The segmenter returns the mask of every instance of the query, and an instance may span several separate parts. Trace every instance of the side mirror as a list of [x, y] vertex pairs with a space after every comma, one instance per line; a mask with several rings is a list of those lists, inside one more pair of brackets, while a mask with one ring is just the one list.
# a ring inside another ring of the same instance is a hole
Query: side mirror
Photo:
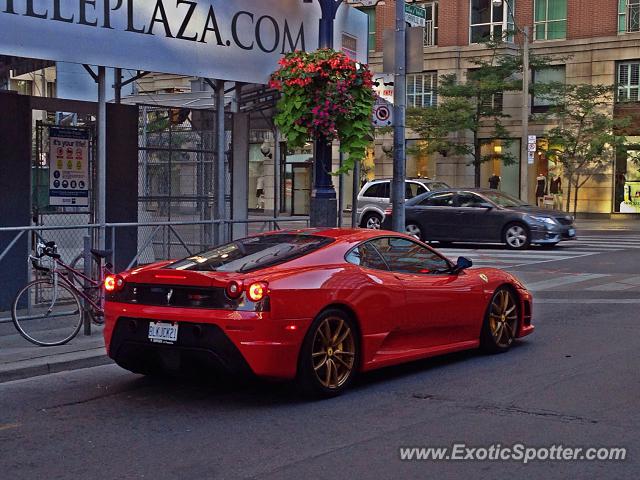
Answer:
[[495, 207], [491, 204], [492, 203], [484, 202], [477, 205], [481, 208], [484, 208], [490, 210], [494, 208]]
[[453, 273], [458, 273], [473, 266], [473, 262], [469, 259], [465, 257], [459, 257], [457, 260], [455, 267], [453, 269]]

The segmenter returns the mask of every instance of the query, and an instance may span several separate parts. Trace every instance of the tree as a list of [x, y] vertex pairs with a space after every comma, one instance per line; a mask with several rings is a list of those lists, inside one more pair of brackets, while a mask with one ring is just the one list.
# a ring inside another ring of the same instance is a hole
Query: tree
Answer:
[[614, 119], [611, 110], [615, 87], [607, 85], [575, 84], [563, 84], [553, 83], [537, 86], [536, 95], [550, 100], [553, 106], [543, 117], [552, 119], [558, 125], [547, 132], [549, 147], [547, 155], [562, 166], [563, 174], [568, 185], [566, 199], [566, 211], [570, 212], [571, 200], [573, 200], [573, 215], [577, 210], [579, 190], [591, 179], [602, 183], [613, 166], [616, 154], [624, 146], [624, 138], [618, 134], [629, 122], [627, 118]]
[[[517, 163], [517, 157], [510, 153], [508, 147], [513, 143], [503, 123], [510, 116], [503, 112], [502, 99], [505, 92], [522, 91], [522, 51], [514, 53], [502, 39], [484, 42], [490, 53], [489, 57], [476, 59], [471, 62], [477, 67], [468, 71], [466, 81], [461, 81], [454, 75], [441, 75], [438, 90], [439, 101], [437, 106], [409, 109], [407, 113], [407, 125], [427, 141], [424, 145], [414, 148], [417, 153], [434, 153], [470, 156], [475, 167], [475, 185], [480, 187], [480, 164], [496, 158], [496, 154], [482, 155], [482, 141], [480, 137], [480, 129], [487, 127], [492, 127], [491, 138], [502, 139], [504, 148], [498, 156], [506, 166]], [[530, 55], [531, 68], [538, 69], [550, 66], [551, 62], [561, 59], [538, 55]]]
[[[480, 129], [486, 126], [493, 126], [492, 137], [502, 139], [506, 148], [511, 144], [507, 131], [503, 124], [503, 120], [509, 117], [502, 110], [502, 97], [505, 92], [522, 90], [522, 81], [517, 78], [522, 69], [521, 56], [506, 53], [503, 41], [490, 41], [485, 44], [490, 50], [489, 58], [480, 58], [472, 61], [476, 68], [468, 70], [466, 81], [461, 81], [453, 74], [441, 76], [438, 89], [439, 102], [437, 106], [425, 108], [412, 108], [407, 111], [407, 125], [427, 141], [423, 145], [415, 148], [422, 153], [435, 153], [470, 156], [475, 167], [475, 185], [480, 186], [480, 164], [494, 158], [494, 154], [482, 156], [481, 149]], [[517, 162], [516, 158], [505, 148], [499, 156], [506, 165]]]

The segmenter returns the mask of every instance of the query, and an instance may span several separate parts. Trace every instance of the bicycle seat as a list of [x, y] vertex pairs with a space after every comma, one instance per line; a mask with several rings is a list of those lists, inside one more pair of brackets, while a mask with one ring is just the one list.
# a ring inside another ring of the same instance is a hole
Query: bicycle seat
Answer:
[[112, 253], [112, 250], [106, 250], [90, 249], [91, 253], [97, 258], [102, 259], [109, 257]]

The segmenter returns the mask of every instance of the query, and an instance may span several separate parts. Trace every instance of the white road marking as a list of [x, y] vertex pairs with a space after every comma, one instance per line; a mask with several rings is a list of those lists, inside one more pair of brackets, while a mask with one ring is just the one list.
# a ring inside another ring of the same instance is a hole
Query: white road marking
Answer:
[[580, 283], [605, 277], [612, 277], [608, 274], [590, 274], [583, 273], [579, 274], [574, 274], [557, 277], [546, 280], [534, 282], [525, 285], [527, 289], [533, 292], [537, 292], [546, 290], [557, 287], [566, 286], [566, 285]]
[[534, 300], [534, 304], [603, 304], [640, 304], [640, 299], [576, 299], [572, 298], [562, 299], [545, 299], [535, 298]]

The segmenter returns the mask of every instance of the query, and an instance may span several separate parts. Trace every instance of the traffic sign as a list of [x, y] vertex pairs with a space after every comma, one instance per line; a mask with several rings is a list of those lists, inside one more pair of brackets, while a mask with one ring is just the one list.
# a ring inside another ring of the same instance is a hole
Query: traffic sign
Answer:
[[373, 89], [375, 93], [379, 98], [383, 99], [392, 104], [394, 100], [394, 74], [374, 74], [373, 81]]
[[388, 102], [382, 99], [377, 99], [373, 109], [373, 125], [376, 127], [388, 127], [393, 125], [393, 106]]
[[424, 27], [426, 24], [426, 9], [422, 7], [416, 5], [410, 4], [405, 4], [405, 20], [413, 27]]

